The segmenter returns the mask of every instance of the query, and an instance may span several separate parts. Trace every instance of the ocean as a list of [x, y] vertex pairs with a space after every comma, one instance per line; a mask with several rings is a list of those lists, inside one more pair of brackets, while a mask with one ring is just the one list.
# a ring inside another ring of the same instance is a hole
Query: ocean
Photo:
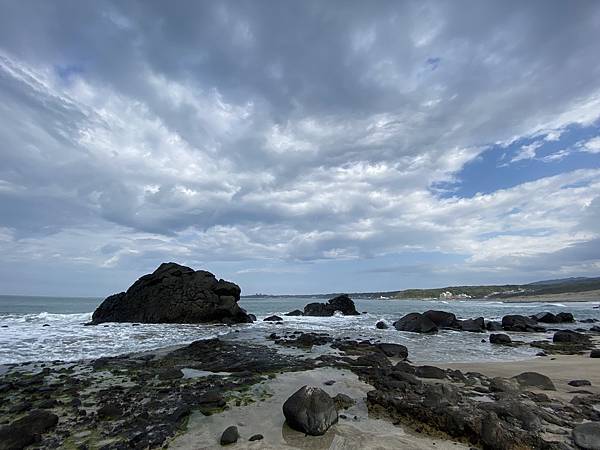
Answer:
[[[464, 362], [526, 359], [539, 351], [526, 345], [515, 348], [491, 345], [486, 339], [487, 333], [471, 333], [445, 330], [433, 335], [423, 335], [398, 331], [391, 327], [392, 322], [410, 312], [423, 312], [429, 309], [443, 310], [455, 313], [461, 319], [482, 316], [488, 320], [498, 320], [506, 314], [530, 315], [545, 311], [556, 313], [563, 311], [572, 312], [577, 320], [592, 318], [600, 319], [600, 309], [593, 309], [599, 302], [508, 303], [472, 300], [459, 301], [425, 300], [384, 300], [354, 299], [357, 310], [366, 313], [359, 316], [309, 317], [285, 317], [285, 312], [303, 308], [305, 304], [318, 300], [307, 298], [263, 298], [241, 299], [240, 305], [258, 317], [257, 322], [229, 327], [224, 325], [146, 324], [137, 325], [112, 323], [95, 326], [84, 326], [91, 318], [92, 313], [103, 299], [99, 298], [0, 296], [0, 364], [59, 360], [70, 361], [116, 355], [184, 344], [200, 339], [223, 336], [233, 339], [272, 344], [264, 338], [275, 330], [279, 334], [293, 330], [325, 332], [337, 337], [378, 340], [406, 345], [409, 350], [409, 358], [415, 362]], [[544, 333], [509, 333], [514, 340], [530, 341], [551, 338], [552, 332]], [[261, 321], [273, 313], [285, 318], [282, 325]], [[391, 329], [383, 330], [376, 329], [375, 325], [380, 319], [389, 323]], [[552, 327], [565, 328], [590, 327], [578, 323]]]

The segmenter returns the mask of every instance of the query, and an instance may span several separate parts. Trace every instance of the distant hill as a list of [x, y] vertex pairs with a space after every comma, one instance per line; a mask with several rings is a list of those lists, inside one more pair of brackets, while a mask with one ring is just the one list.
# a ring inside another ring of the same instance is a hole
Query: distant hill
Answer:
[[527, 284], [527, 286], [545, 285], [572, 284], [576, 284], [592, 282], [600, 280], [600, 278], [580, 277], [572, 277], [568, 278], [558, 279], [539, 281]]
[[[346, 293], [354, 298], [383, 299], [414, 299], [439, 298], [442, 293], [449, 292], [455, 295], [464, 294], [473, 298], [507, 298], [519, 296], [526, 296], [571, 293], [590, 291], [600, 289], [600, 277], [571, 277], [573, 278], [558, 279], [539, 281], [522, 285], [493, 285], [449, 286], [440, 288], [424, 289], [410, 289], [394, 291], [362, 292]], [[322, 299], [331, 298], [342, 293], [330, 293], [326, 294], [304, 295], [285, 295], [285, 297], [308, 298]], [[278, 296], [255, 294], [243, 298], [270, 297], [284, 297], [284, 295]]]

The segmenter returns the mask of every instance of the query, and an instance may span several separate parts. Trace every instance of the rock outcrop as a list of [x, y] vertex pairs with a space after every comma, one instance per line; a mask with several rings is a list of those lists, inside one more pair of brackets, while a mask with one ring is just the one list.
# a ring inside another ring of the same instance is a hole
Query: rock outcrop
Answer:
[[422, 314], [418, 313], [409, 313], [397, 321], [392, 324], [397, 330], [402, 331], [414, 332], [423, 333], [433, 333], [438, 331], [438, 328], [434, 322], [426, 316]]
[[144, 275], [125, 292], [113, 295], [104, 300], [92, 316], [92, 324], [107, 322], [170, 323], [206, 323], [211, 322], [234, 323], [248, 323], [252, 321], [248, 314], [237, 303], [240, 298], [241, 289], [236, 284], [223, 280], [219, 280], [210, 272], [192, 269], [175, 263], [163, 263], [151, 274]]
[[334, 400], [324, 391], [317, 387], [307, 386], [303, 386], [290, 397], [286, 401], [283, 406], [283, 412], [289, 426], [294, 429], [313, 436], [318, 436], [322, 435], [334, 424], [338, 422], [338, 414]]
[[307, 304], [304, 308], [304, 315], [307, 316], [323, 316], [321, 317], [333, 316], [336, 311], [340, 311], [344, 315], [359, 315], [359, 313], [356, 309], [354, 303], [348, 295], [344, 294], [331, 299], [326, 303], [313, 303]]

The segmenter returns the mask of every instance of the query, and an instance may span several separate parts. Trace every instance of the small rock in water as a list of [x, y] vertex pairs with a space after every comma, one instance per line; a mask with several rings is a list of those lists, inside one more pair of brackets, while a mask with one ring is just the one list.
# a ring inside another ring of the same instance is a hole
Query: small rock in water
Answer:
[[43, 324], [42, 327], [49, 327], [50, 325], [46, 323], [47, 324]]
[[503, 345], [507, 344], [511, 344], [512, 342], [511, 338], [506, 334], [500, 333], [496, 334], [490, 334], [489, 341], [494, 344], [499, 344]]
[[231, 444], [236, 443], [239, 437], [239, 433], [237, 427], [235, 426], [230, 426], [223, 432], [220, 440], [220, 444], [223, 445], [227, 445]]
[[276, 322], [283, 321], [283, 319], [281, 317], [274, 315], [267, 317], [262, 321], [271, 321]]
[[327, 380], [329, 381], [325, 381], [324, 384], [325, 385], [330, 386], [334, 384], [335, 384], [335, 380]]
[[388, 329], [389, 327], [384, 321], [380, 321], [376, 323], [376, 328], [379, 329]]
[[249, 441], [256, 441], [261, 440], [265, 437], [261, 434], [255, 434], [249, 438]]

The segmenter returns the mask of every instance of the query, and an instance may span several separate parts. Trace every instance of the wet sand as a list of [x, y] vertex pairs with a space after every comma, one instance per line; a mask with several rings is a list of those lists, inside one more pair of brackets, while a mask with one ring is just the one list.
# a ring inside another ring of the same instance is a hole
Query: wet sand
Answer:
[[[308, 371], [280, 374], [274, 379], [253, 386], [249, 395], [260, 400], [247, 406], [232, 407], [222, 413], [209, 416], [194, 414], [189, 419], [187, 431], [170, 442], [169, 449], [214, 449], [221, 448], [219, 441], [222, 432], [231, 425], [237, 425], [240, 437], [234, 448], [257, 449], [404, 449], [418, 450], [433, 449], [445, 450], [458, 449], [462, 450], [470, 448], [458, 442], [428, 437], [394, 425], [388, 420], [369, 417], [365, 401], [367, 391], [374, 389], [369, 385], [360, 381], [352, 372], [330, 368], [322, 368]], [[345, 416], [324, 435], [319, 437], [305, 435], [291, 429], [286, 425], [282, 410], [282, 406], [286, 399], [303, 385], [312, 385], [320, 387], [333, 396], [339, 393], [344, 393], [357, 401], [356, 405], [349, 409], [339, 413]], [[263, 440], [248, 443], [250, 436], [258, 433], [264, 436]], [[322, 383], [328, 380], [336, 380], [333, 385], [327, 386]]]
[[[522, 361], [502, 362], [433, 364], [443, 368], [459, 369], [464, 372], [472, 371], [481, 373], [489, 377], [512, 377], [524, 372], [539, 372], [549, 377], [555, 385], [556, 391], [544, 391], [548, 396], [568, 401], [575, 395], [574, 391], [583, 390], [595, 393], [600, 393], [600, 359], [589, 358], [589, 352], [584, 355], [556, 355], [545, 357], [537, 357], [533, 359]], [[567, 385], [570, 380], [589, 380], [593, 386], [585, 386], [578, 388]]]

